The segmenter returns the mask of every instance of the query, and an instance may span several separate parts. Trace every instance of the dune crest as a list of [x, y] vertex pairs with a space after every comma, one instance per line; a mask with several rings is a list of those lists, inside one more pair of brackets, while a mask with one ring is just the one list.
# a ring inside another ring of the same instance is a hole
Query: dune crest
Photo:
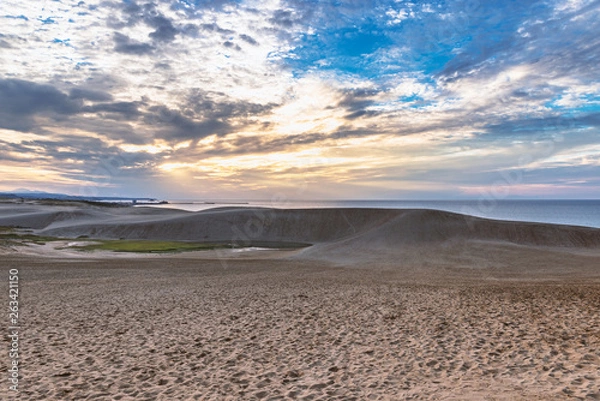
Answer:
[[[598, 274], [595, 266], [600, 255], [600, 229], [548, 224], [490, 220], [442, 211], [415, 209], [398, 210], [390, 209], [278, 209], [239, 207], [216, 208], [194, 213], [180, 210], [149, 208], [122, 208], [37, 206], [14, 209], [0, 208], [0, 224], [31, 228], [39, 235], [67, 238], [116, 239], [186, 241], [225, 244], [238, 247], [267, 246], [276, 248], [303, 245], [305, 249], [286, 256], [293, 259], [319, 260], [338, 265], [360, 265], [428, 269], [432, 267], [505, 268], [517, 266], [505, 262], [526, 255], [521, 264], [527, 264], [528, 271], [541, 273], [545, 269], [564, 270], [565, 259], [577, 252], [582, 259], [580, 264], [588, 276]], [[249, 253], [235, 257], [248, 257], [253, 254]]]
[[97, 238], [155, 239], [168, 240], [242, 241], [246, 240], [306, 242], [315, 244], [347, 240], [367, 242], [378, 247], [437, 242], [458, 239], [505, 241], [523, 245], [577, 247], [600, 247], [600, 230], [591, 228], [535, 223], [490, 220], [436, 210], [346, 209], [304, 209], [218, 208], [195, 213], [162, 212], [139, 214], [127, 217], [88, 211], [43, 213], [31, 214], [12, 220], [25, 226], [35, 220], [34, 228], [41, 228], [40, 234], [70, 237], [85, 235]]
[[502, 241], [523, 245], [568, 247], [600, 247], [600, 229], [549, 224], [491, 220], [435, 210], [409, 209], [405, 210], [352, 208], [346, 209], [298, 209], [236, 208], [216, 208], [194, 213], [171, 209], [145, 208], [123, 208], [35, 206], [0, 209], [0, 226], [14, 226], [35, 229], [39, 234], [71, 238], [84, 235], [93, 238], [116, 239], [122, 238], [131, 239], [178, 240], [193, 241], [262, 241], [303, 242], [313, 244], [340, 242], [357, 245], [363, 243], [376, 248], [394, 247], [403, 244], [426, 244], [460, 239]]

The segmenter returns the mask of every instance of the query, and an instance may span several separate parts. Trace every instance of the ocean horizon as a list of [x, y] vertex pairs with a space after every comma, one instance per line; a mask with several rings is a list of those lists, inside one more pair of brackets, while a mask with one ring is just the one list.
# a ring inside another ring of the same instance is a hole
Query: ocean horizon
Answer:
[[600, 200], [419, 200], [289, 200], [281, 201], [259, 200], [222, 200], [218, 201], [196, 200], [168, 200], [169, 204], [153, 205], [143, 205], [153, 207], [181, 209], [194, 212], [221, 207], [263, 207], [285, 209], [337, 208], [373, 208], [396, 209], [425, 209], [440, 210], [496, 220], [501, 220], [548, 223], [600, 228]]

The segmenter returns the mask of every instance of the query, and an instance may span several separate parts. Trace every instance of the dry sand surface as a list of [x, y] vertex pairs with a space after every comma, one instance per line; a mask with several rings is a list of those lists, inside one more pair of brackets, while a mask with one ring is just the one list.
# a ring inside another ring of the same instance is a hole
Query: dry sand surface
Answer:
[[[35, 221], [34, 214], [47, 220], [35, 226], [35, 232], [73, 238], [95, 232], [102, 238], [157, 238], [162, 226], [163, 238], [232, 240], [236, 227], [254, 241], [312, 243], [301, 251], [197, 252], [186, 254], [121, 256], [76, 253], [45, 246], [2, 246], [2, 275], [12, 268], [20, 269], [21, 377], [19, 397], [12, 396], [4, 379], [0, 399], [37, 400], [558, 400], [567, 399], [600, 400], [600, 230], [472, 219], [447, 213], [422, 211], [261, 211], [269, 217], [257, 217], [255, 210], [230, 209], [205, 213], [134, 211], [74, 206], [64, 207], [24, 205], [17, 212], [1, 205], [0, 226]], [[9, 358], [0, 357], [0, 370], [7, 372]], [[7, 281], [2, 280], [1, 293], [8, 294]]]

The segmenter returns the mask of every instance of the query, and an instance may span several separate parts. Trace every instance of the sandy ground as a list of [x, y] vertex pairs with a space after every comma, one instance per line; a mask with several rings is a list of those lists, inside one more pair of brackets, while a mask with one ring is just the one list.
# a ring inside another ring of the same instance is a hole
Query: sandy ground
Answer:
[[[280, 399], [317, 400], [398, 400], [402, 399], [477, 400], [519, 400], [600, 399], [600, 284], [567, 280], [540, 282], [488, 279], [472, 272], [444, 280], [443, 271], [406, 278], [402, 271], [343, 268], [298, 261], [229, 260], [225, 269], [219, 261], [185, 259], [67, 260], [14, 257], [3, 260], [3, 269], [18, 268], [21, 276], [22, 352], [22, 376], [19, 400], [271, 400]], [[7, 357], [0, 360], [0, 369], [6, 372]]]
[[[315, 245], [298, 251], [197, 252], [186, 254], [124, 256], [107, 254], [84, 255], [52, 246], [4, 247], [1, 251], [1, 275], [7, 278], [9, 268], [20, 270], [21, 358], [20, 392], [16, 398], [3, 378], [0, 393], [1, 400], [584, 400], [600, 400], [600, 248], [596, 245], [598, 231], [513, 224], [505, 235], [494, 225], [465, 234], [456, 228], [454, 217], [445, 215], [432, 226], [431, 214], [389, 215], [387, 211], [374, 223], [360, 214], [342, 216], [346, 226], [320, 231], [289, 229], [286, 239], [314, 237]], [[7, 372], [9, 357], [0, 357], [0, 371]], [[60, 230], [81, 230], [61, 219]], [[8, 281], [0, 282], [0, 294], [8, 294]], [[105, 234], [115, 228], [106, 223]]]

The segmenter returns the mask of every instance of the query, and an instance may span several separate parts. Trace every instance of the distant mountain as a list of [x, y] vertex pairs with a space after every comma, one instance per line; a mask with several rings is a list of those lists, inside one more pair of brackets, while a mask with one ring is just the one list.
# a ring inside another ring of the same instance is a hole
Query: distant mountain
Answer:
[[112, 197], [106, 196], [100, 197], [82, 196], [78, 196], [56, 193], [52, 193], [41, 191], [31, 190], [20, 188], [10, 192], [0, 192], [0, 198], [27, 199], [43, 199], [64, 200], [101, 202], [127, 202], [136, 203], [140, 202], [145, 203], [159, 203], [158, 199], [145, 197]]
[[34, 190], [30, 190], [25, 188], [21, 188], [11, 191], [11, 193], [46, 193], [48, 192]]

